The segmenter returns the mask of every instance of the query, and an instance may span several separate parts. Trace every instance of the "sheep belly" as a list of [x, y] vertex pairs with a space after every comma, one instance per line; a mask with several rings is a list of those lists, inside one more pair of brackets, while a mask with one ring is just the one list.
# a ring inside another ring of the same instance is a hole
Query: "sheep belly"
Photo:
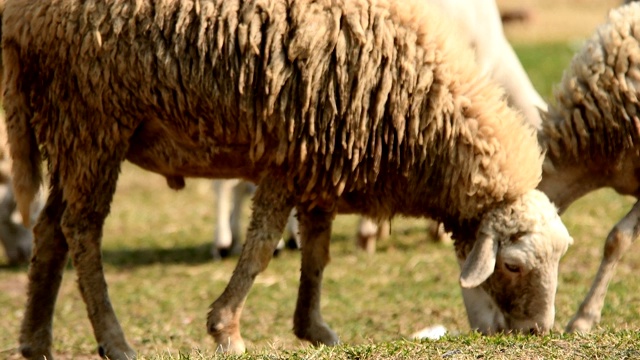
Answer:
[[166, 176], [221, 178], [242, 178], [257, 181], [258, 168], [259, 164], [251, 162], [249, 156], [250, 145], [241, 143], [213, 145], [211, 143], [203, 144], [196, 142], [191, 142], [171, 136], [170, 132], [158, 125], [157, 121], [151, 120], [140, 125], [131, 140], [126, 159], [144, 169]]

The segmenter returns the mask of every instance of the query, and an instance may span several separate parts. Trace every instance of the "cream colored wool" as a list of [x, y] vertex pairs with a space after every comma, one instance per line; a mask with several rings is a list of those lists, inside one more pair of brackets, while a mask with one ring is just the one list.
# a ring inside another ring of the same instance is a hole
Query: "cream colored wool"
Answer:
[[[543, 128], [539, 135], [540, 142], [546, 150], [547, 155], [543, 167], [543, 178], [539, 187], [562, 212], [576, 200], [597, 189], [610, 187], [620, 194], [640, 198], [640, 102], [637, 94], [640, 89], [640, 3], [632, 2], [611, 11], [606, 22], [600, 26], [574, 57], [555, 92], [555, 103], [551, 104], [549, 113], [544, 115]], [[576, 313], [567, 326], [567, 331], [590, 331], [600, 320], [609, 282], [613, 277], [616, 266], [624, 254], [628, 253], [631, 245], [640, 235], [640, 202], [636, 202], [630, 211], [612, 228], [605, 241], [602, 261], [589, 292]]]
[[599, 28], [574, 57], [569, 68], [565, 71], [561, 82], [555, 90], [554, 95], [556, 103], [551, 105], [543, 125], [543, 130], [540, 135], [540, 141], [548, 150], [546, 163], [549, 171], [553, 171], [552, 163], [573, 162], [591, 158], [607, 158], [613, 161], [630, 149], [640, 150], [640, 104], [638, 96], [640, 89], [640, 22], [634, 20], [640, 18], [640, 7], [635, 5], [626, 6], [624, 11], [612, 11], [608, 22]]

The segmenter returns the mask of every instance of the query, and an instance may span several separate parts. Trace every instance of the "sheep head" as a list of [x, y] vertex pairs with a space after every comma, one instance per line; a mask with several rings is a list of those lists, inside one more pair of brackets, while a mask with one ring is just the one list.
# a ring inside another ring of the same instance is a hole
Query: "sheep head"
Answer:
[[515, 201], [493, 209], [484, 216], [476, 233], [476, 241], [468, 246], [458, 246], [457, 252], [461, 270], [460, 284], [471, 327], [487, 334], [512, 331], [538, 334], [548, 332], [553, 325], [555, 312], [554, 303], [557, 284], [558, 267], [560, 259], [573, 241], [560, 219], [555, 207], [544, 194], [537, 190], [532, 190]]

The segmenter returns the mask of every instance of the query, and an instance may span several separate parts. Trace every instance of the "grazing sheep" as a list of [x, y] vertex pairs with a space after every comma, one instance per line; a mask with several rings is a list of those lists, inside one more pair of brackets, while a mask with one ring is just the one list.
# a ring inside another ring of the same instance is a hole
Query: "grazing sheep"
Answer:
[[[609, 186], [622, 195], [640, 196], [640, 3], [631, 3], [610, 12], [607, 23], [600, 26], [594, 34], [574, 57], [554, 95], [557, 104], [551, 106], [543, 122], [542, 130], [539, 135], [540, 142], [547, 151], [543, 169], [543, 177], [539, 187], [563, 212], [574, 201], [592, 191]], [[640, 233], [640, 202], [636, 202], [628, 214], [617, 223], [606, 239], [603, 259], [589, 293], [572, 319], [567, 326], [567, 331], [588, 331], [599, 322], [608, 284], [620, 259]]]
[[[539, 111], [547, 109], [547, 104], [537, 92], [530, 81], [517, 56], [504, 34], [499, 10], [494, 0], [423, 0], [426, 4], [438, 6], [447, 17], [454, 23], [459, 35], [474, 48], [477, 61], [483, 72], [498, 82], [506, 91], [508, 101], [510, 105], [523, 112], [527, 121], [539, 128], [541, 121]], [[372, 219], [362, 218], [360, 222], [356, 236], [356, 246], [370, 253], [375, 252], [377, 239], [387, 235], [390, 227], [386, 222], [381, 229]], [[449, 242], [449, 236], [438, 223], [429, 223], [430, 237], [442, 242]]]
[[2, 45], [5, 73], [7, 123], [18, 209], [25, 214], [42, 181], [41, 160], [47, 159], [50, 193], [34, 229], [35, 251], [29, 271], [28, 298], [20, 335], [21, 353], [28, 358], [51, 358], [53, 310], [68, 252], [77, 271], [79, 287], [102, 355], [116, 360], [134, 356], [111, 306], [101, 263], [100, 238], [123, 160], [166, 176], [169, 187], [182, 188], [186, 177], [241, 178], [257, 183], [246, 243], [227, 287], [209, 309], [207, 328], [222, 351], [241, 352], [245, 349], [239, 328], [241, 310], [255, 278], [267, 266], [293, 207], [297, 210], [303, 243], [300, 285], [294, 319], [294, 334], [314, 344], [336, 344], [339, 338], [322, 320], [320, 301], [322, 273], [328, 261], [332, 219], [339, 213], [360, 213], [378, 219], [400, 215], [437, 218], [455, 235], [455, 250], [461, 266], [460, 285], [481, 294], [474, 304], [490, 321], [470, 325], [486, 333], [503, 331], [547, 332], [553, 324], [558, 261], [572, 241], [553, 206], [537, 187], [543, 158], [533, 129], [503, 99], [503, 91], [482, 75], [466, 46], [451, 36], [441, 15], [421, 2], [409, 0], [299, 0], [135, 1], [11, 0], [4, 9]]
[[[228, 253], [236, 255], [241, 253], [242, 244], [240, 240], [241, 236], [241, 223], [240, 221], [242, 210], [243, 201], [251, 194], [255, 191], [255, 186], [249, 182], [236, 179], [227, 179], [223, 180], [213, 180], [213, 186], [216, 197], [217, 213], [212, 252], [213, 258], [217, 260], [227, 255]], [[297, 219], [295, 217], [295, 211], [292, 212], [287, 223], [287, 228], [296, 247], [299, 248], [300, 244]], [[276, 251], [279, 251], [285, 247], [285, 242], [281, 239], [278, 243]]]

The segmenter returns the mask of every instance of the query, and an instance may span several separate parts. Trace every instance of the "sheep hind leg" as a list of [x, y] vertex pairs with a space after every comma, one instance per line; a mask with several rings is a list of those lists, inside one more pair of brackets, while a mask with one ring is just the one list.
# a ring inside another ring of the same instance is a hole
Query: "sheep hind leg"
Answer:
[[300, 224], [300, 233], [302, 241], [301, 271], [299, 291], [294, 318], [294, 332], [297, 337], [310, 342], [315, 345], [335, 345], [339, 343], [338, 337], [323, 320], [320, 310], [321, 287], [323, 272], [330, 259], [329, 249], [330, 245], [331, 226], [334, 214], [315, 209], [310, 212], [299, 211], [298, 216]]
[[60, 221], [64, 208], [61, 191], [52, 180], [52, 187], [45, 206], [39, 217], [34, 230], [34, 247], [28, 277], [27, 305], [22, 322], [20, 336], [20, 351], [25, 358], [32, 359], [52, 359], [51, 349], [52, 339], [52, 325], [55, 303], [61, 283], [64, 269], [68, 259], [68, 250], [67, 243], [60, 226]]
[[359, 249], [371, 254], [375, 253], [376, 249], [376, 245], [377, 239], [385, 235], [384, 225], [384, 221], [380, 222], [376, 222], [375, 220], [365, 217], [361, 217], [360, 222], [358, 226], [358, 231], [356, 235], [356, 247]]
[[604, 255], [594, 281], [588, 294], [580, 306], [577, 312], [566, 327], [566, 331], [571, 332], [586, 332], [590, 331], [592, 327], [600, 321], [602, 308], [603, 308], [608, 285], [612, 278], [617, 264], [636, 238], [640, 235], [640, 201], [635, 203], [633, 207], [627, 215], [617, 223], [608, 236], [604, 248]]
[[240, 333], [239, 323], [243, 305], [256, 276], [266, 268], [281, 237], [285, 227], [289, 213], [292, 207], [290, 195], [286, 190], [284, 183], [268, 178], [260, 182], [253, 199], [253, 210], [247, 233], [247, 238], [232, 276], [224, 291], [211, 305], [207, 321], [207, 328], [210, 335], [214, 337], [218, 351], [230, 353], [243, 353], [246, 349]]
[[[66, 206], [62, 219], [62, 229], [69, 245], [72, 261], [77, 274], [79, 290], [86, 306], [87, 311], [98, 345], [98, 352], [101, 357], [113, 360], [126, 360], [135, 358], [136, 354], [126, 341], [110, 301], [102, 263], [101, 246], [103, 224], [109, 212], [110, 206], [116, 187], [121, 160], [116, 154], [109, 157], [103, 153], [103, 157], [95, 155], [93, 164], [79, 164], [78, 169], [102, 169], [99, 173], [86, 172], [81, 176], [68, 177], [64, 183]], [[91, 161], [88, 156], [86, 161]]]

